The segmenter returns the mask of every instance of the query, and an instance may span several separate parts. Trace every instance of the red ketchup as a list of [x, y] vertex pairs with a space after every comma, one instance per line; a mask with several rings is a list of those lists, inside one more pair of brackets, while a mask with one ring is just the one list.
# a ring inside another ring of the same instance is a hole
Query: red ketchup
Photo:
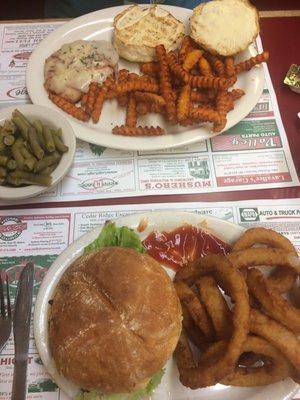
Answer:
[[196, 259], [211, 253], [221, 253], [226, 254], [231, 250], [231, 246], [215, 236], [200, 228], [187, 224], [168, 232], [153, 231], [146, 239], [144, 239], [143, 244], [146, 249], [148, 254], [165, 266], [177, 271], [182, 267]]

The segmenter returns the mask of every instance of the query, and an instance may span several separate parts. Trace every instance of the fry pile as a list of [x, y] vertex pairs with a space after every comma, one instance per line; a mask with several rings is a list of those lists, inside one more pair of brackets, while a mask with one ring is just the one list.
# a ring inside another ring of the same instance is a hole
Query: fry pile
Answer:
[[[257, 386], [270, 384], [289, 377], [298, 382], [298, 376], [300, 369], [300, 343], [298, 339], [300, 332], [300, 310], [286, 298], [295, 291], [298, 276], [300, 272], [300, 261], [294, 248], [288, 239], [273, 230], [262, 228], [254, 228], [246, 231], [233, 246], [231, 251], [228, 255], [211, 254], [193, 262], [180, 270], [175, 277], [175, 286], [182, 305], [183, 313], [183, 330], [175, 354], [182, 384], [193, 389], [209, 386], [219, 383], [236, 386]], [[259, 266], [272, 267], [271, 273], [267, 276], [260, 271]], [[198, 349], [197, 354], [191, 350], [190, 342]]]
[[170, 124], [178, 124], [184, 126], [190, 126], [205, 122], [212, 123], [212, 132], [220, 132], [225, 128], [227, 121], [226, 116], [228, 112], [234, 108], [234, 102], [245, 94], [241, 89], [228, 90], [236, 83], [238, 73], [249, 70], [254, 66], [268, 60], [269, 52], [264, 52], [241, 63], [235, 65], [233, 57], [218, 57], [210, 54], [201, 49], [189, 36], [185, 36], [178, 53], [173, 52], [167, 53], [163, 45], [156, 46], [156, 62], [144, 63], [140, 65], [141, 76], [124, 69], [120, 70], [116, 77], [109, 77], [101, 87], [93, 81], [90, 85], [88, 93], [83, 95], [80, 105], [76, 105], [53, 93], [49, 93], [50, 100], [63, 110], [79, 120], [86, 122], [91, 118], [93, 123], [97, 123], [100, 118], [104, 102], [113, 99], [117, 99], [119, 105], [126, 108], [126, 114], [124, 125], [117, 126], [112, 129], [113, 134], [130, 136], [139, 135], [151, 136], [164, 134], [165, 130], [159, 127], [147, 126], [142, 127], [137, 124], [138, 116], [150, 113], [158, 113], [163, 115]]

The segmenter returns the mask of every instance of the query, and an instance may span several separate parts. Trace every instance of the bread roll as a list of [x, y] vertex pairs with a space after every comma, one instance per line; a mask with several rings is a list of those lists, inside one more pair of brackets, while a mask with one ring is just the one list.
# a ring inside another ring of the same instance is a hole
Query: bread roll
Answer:
[[255, 39], [259, 32], [259, 19], [257, 10], [248, 1], [240, 0], [214, 0], [206, 3], [201, 4], [194, 9], [190, 21], [191, 36], [198, 44], [207, 49], [210, 53], [226, 56], [233, 55], [246, 49]]
[[120, 57], [133, 62], [146, 62], [155, 60], [155, 47], [160, 44], [164, 45], [167, 51], [177, 50], [183, 38], [185, 31], [183, 23], [175, 18], [167, 11], [157, 6], [151, 6], [147, 8], [143, 8], [138, 5], [133, 5], [115, 17], [114, 22], [115, 31], [114, 34], [114, 45]]
[[89, 390], [98, 390], [104, 393], [115, 393], [130, 392], [147, 384], [150, 378], [163, 367], [175, 348], [181, 329], [181, 308], [171, 280], [160, 264], [148, 255], [138, 253], [133, 249], [118, 247], [107, 247], [80, 257], [68, 268], [61, 279], [56, 290], [51, 309], [49, 325], [49, 338], [51, 351], [59, 372], [82, 389]]

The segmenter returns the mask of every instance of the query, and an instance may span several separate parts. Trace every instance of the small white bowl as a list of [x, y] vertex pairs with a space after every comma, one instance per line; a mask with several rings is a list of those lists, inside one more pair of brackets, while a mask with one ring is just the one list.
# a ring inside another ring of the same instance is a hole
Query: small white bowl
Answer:
[[41, 120], [44, 123], [55, 129], [62, 128], [62, 136], [64, 144], [68, 146], [69, 150], [63, 154], [61, 159], [56, 169], [52, 173], [52, 183], [50, 187], [35, 185], [30, 185], [18, 188], [9, 187], [0, 185], [0, 199], [7, 200], [17, 200], [35, 196], [52, 188], [62, 180], [67, 173], [71, 166], [74, 158], [76, 146], [76, 140], [73, 129], [65, 117], [57, 111], [43, 106], [27, 104], [29, 105], [18, 105], [0, 110], [0, 125], [3, 125], [4, 121], [12, 118], [12, 112], [17, 108], [30, 121], [37, 119]]

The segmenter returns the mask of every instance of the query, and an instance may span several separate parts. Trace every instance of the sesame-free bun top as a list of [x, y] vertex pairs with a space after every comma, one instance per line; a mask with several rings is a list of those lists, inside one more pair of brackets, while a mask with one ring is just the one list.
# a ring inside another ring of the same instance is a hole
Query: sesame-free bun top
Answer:
[[81, 256], [67, 269], [56, 288], [49, 320], [49, 339], [51, 352], [59, 372], [82, 389], [89, 390], [98, 390], [104, 393], [120, 393], [129, 392], [146, 385], [151, 377], [163, 367], [175, 348], [181, 331], [181, 308], [172, 281], [159, 263], [146, 254], [139, 253], [132, 249], [119, 247], [107, 247]]
[[132, 5], [117, 15], [114, 19], [114, 45], [120, 57], [133, 62], [146, 62], [155, 60], [155, 46], [163, 44], [167, 51], [172, 51], [177, 49], [180, 45], [185, 32], [184, 24], [178, 20], [170, 13], [166, 10], [156, 5], [145, 8], [138, 5]]
[[212, 53], [224, 56], [230, 56], [245, 50], [255, 39], [259, 32], [259, 19], [257, 10], [246, 0], [213, 0], [198, 6], [194, 9], [190, 21], [191, 37], [200, 45]]

